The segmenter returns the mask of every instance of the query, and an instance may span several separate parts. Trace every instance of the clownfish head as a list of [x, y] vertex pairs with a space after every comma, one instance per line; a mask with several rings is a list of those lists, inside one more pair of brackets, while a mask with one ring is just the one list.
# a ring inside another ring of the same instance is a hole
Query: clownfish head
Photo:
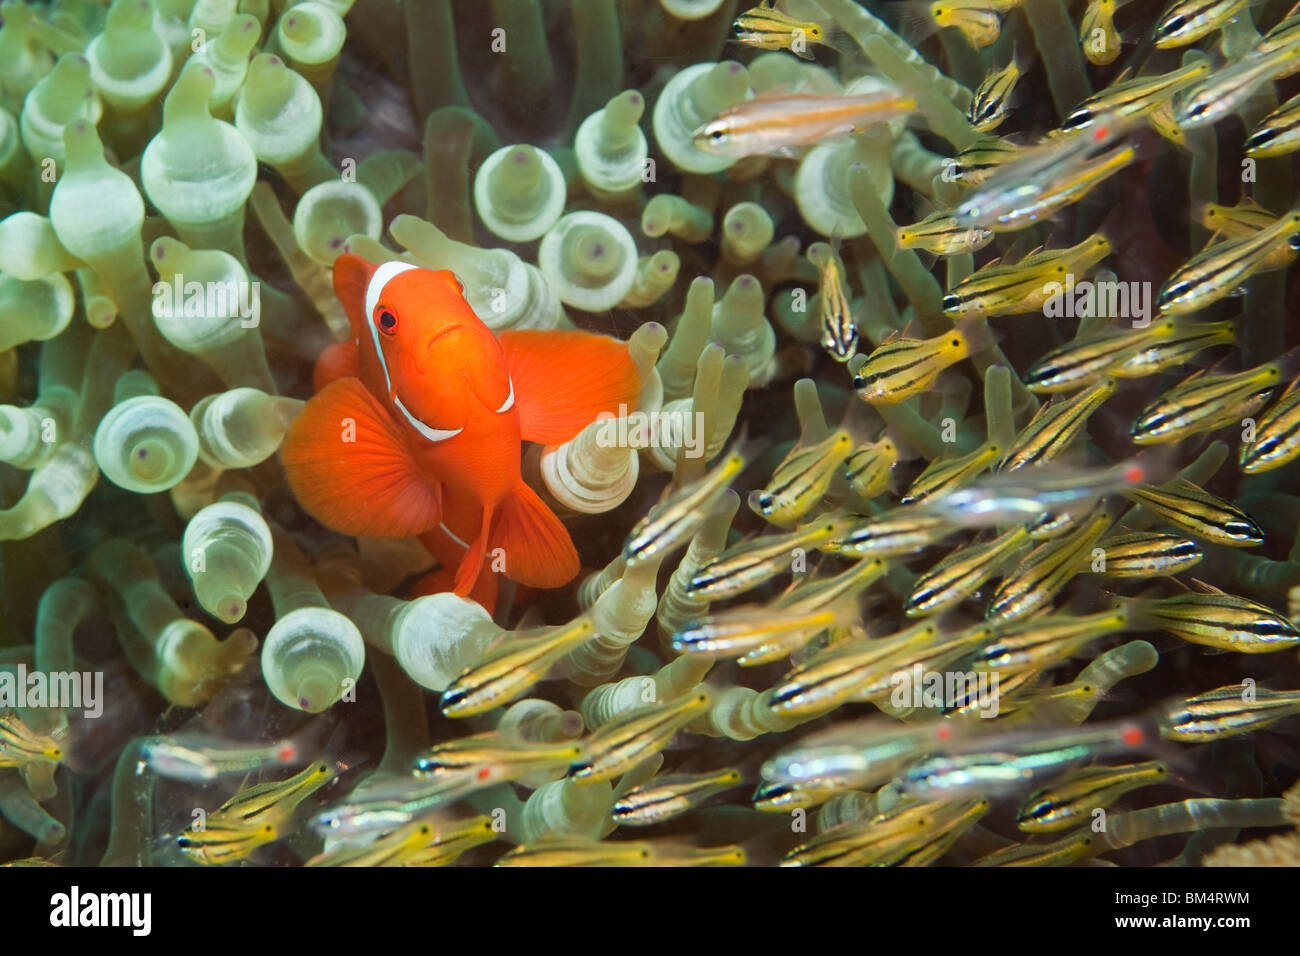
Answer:
[[465, 300], [463, 285], [451, 271], [425, 269], [405, 262], [391, 261], [376, 265], [346, 252], [334, 264], [334, 286], [347, 311], [360, 349], [362, 378], [373, 391], [385, 393], [395, 412], [429, 442], [441, 442], [459, 435], [478, 407], [503, 414], [513, 408], [513, 390], [498, 341]]

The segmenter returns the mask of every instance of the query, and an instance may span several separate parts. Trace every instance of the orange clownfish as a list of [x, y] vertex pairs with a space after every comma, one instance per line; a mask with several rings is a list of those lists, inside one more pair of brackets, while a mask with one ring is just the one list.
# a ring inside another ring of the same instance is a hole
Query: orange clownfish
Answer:
[[577, 331], [506, 331], [497, 336], [474, 314], [455, 275], [394, 261], [376, 265], [346, 252], [333, 265], [334, 288], [350, 320], [352, 339], [327, 348], [316, 364], [314, 382], [317, 392], [290, 427], [280, 452], [290, 486], [305, 510], [324, 525], [346, 534], [380, 537], [418, 536], [445, 568], [440, 587], [416, 586], [421, 591], [452, 589], [491, 608], [497, 591], [495, 574], [481, 574], [487, 555], [500, 555], [508, 578], [537, 589], [563, 586], [577, 575], [581, 564], [569, 534], [551, 510], [521, 478], [521, 441], [556, 444], [568, 441], [602, 413], [635, 408], [641, 383], [625, 344], [607, 336]]

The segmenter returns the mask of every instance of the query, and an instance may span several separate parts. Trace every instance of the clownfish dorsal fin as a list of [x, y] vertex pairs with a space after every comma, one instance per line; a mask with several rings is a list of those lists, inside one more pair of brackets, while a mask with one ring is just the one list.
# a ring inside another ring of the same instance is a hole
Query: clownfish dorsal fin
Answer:
[[442, 511], [441, 484], [424, 476], [412, 457], [399, 422], [385, 410], [357, 378], [346, 377], [331, 382], [306, 405], [290, 427], [280, 452], [291, 489], [305, 510], [323, 524], [341, 533], [374, 537], [404, 537], [422, 533], [438, 525]]
[[604, 411], [617, 416], [635, 410], [641, 383], [625, 342], [587, 332], [518, 330], [502, 332], [499, 337], [513, 390], [514, 404], [519, 411], [522, 439], [543, 444], [559, 444], [569, 440]]
[[377, 266], [355, 254], [343, 253], [335, 261], [333, 267], [333, 285], [336, 296], [345, 310], [354, 338], [367, 336], [365, 309], [366, 292]]

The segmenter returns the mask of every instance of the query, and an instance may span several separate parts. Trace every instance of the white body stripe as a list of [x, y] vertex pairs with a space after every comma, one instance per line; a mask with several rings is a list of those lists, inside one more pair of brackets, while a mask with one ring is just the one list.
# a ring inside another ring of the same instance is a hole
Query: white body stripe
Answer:
[[389, 261], [378, 266], [367, 287], [365, 298], [365, 317], [372, 336], [375, 348], [389, 391], [393, 390], [391, 378], [379, 340], [377, 327], [375, 322], [374, 313], [384, 289], [391, 279], [404, 272], [418, 268], [411, 264], [398, 261]]

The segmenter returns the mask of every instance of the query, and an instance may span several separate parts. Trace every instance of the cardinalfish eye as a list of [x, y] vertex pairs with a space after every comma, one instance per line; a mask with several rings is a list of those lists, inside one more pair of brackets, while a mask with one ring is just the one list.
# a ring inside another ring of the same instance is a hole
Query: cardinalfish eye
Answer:
[[396, 315], [390, 310], [385, 309], [380, 311], [377, 317], [377, 324], [380, 331], [387, 335], [394, 335], [398, 324]]

